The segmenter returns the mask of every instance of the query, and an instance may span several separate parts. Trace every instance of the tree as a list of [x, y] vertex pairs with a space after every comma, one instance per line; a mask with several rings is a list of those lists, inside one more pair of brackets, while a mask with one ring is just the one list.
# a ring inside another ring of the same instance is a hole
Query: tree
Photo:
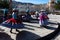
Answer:
[[60, 10], [60, 0], [57, 0], [56, 4], [55, 2], [55, 8], [56, 10]]
[[6, 0], [2, 0], [4, 1], [0, 0], [0, 8], [9, 8], [9, 2]]

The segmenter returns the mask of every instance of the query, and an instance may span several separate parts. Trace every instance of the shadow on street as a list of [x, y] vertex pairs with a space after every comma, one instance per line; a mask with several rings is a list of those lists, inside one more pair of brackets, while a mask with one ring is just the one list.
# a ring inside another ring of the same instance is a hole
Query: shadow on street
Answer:
[[58, 29], [53, 27], [47, 26], [43, 28], [45, 28], [50, 30], [54, 30]]
[[13, 40], [8, 34], [1, 32], [0, 33], [0, 40]]
[[33, 27], [40, 28], [38, 27], [33, 25], [25, 24], [23, 25]]
[[39, 36], [31, 32], [26, 31], [22, 31], [18, 33], [16, 37], [16, 40], [35, 40], [41, 36]]
[[51, 40], [57, 37], [60, 31], [60, 22], [58, 25], [58, 28], [53, 32], [43, 37], [41, 37], [38, 39], [35, 40]]

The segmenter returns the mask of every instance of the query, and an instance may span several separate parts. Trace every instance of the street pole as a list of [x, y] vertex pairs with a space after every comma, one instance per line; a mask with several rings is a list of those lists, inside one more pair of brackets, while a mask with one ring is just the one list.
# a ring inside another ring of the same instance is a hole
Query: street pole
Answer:
[[12, 0], [9, 0], [9, 14], [13, 15], [12, 14]]

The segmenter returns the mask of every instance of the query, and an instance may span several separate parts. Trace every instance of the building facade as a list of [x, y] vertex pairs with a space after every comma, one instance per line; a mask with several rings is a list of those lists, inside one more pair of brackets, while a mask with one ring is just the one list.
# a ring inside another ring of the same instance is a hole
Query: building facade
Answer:
[[50, 12], [54, 12], [55, 8], [54, 8], [56, 0], [49, 0], [48, 5], [47, 3], [48, 7], [48, 8]]

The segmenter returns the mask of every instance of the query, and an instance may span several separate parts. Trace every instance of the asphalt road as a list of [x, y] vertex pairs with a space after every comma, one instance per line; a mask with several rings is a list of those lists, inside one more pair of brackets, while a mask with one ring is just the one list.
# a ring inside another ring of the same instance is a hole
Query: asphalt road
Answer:
[[[49, 21], [50, 22], [54, 24], [50, 24], [49, 23], [48, 28], [43, 28], [45, 27], [41, 28], [40, 26], [38, 22], [39, 21], [34, 20], [36, 21], [33, 20], [33, 21], [29, 23], [30, 22], [23, 22], [24, 26], [24, 28], [18, 29], [20, 32], [18, 32], [14, 29], [13, 28], [13, 33], [10, 33], [10, 28], [7, 28], [10, 26], [4, 26], [0, 25], [0, 40], [13, 40], [11, 39], [16, 40], [33, 40], [37, 39], [41, 37], [43, 37], [51, 33], [55, 30], [57, 30], [55, 29], [59, 26], [53, 23], [57, 23], [58, 22], [54, 21], [55, 17], [54, 19]], [[53, 40], [60, 40], [60, 35], [59, 35]], [[18, 26], [18, 25], [17, 24], [17, 26]]]

